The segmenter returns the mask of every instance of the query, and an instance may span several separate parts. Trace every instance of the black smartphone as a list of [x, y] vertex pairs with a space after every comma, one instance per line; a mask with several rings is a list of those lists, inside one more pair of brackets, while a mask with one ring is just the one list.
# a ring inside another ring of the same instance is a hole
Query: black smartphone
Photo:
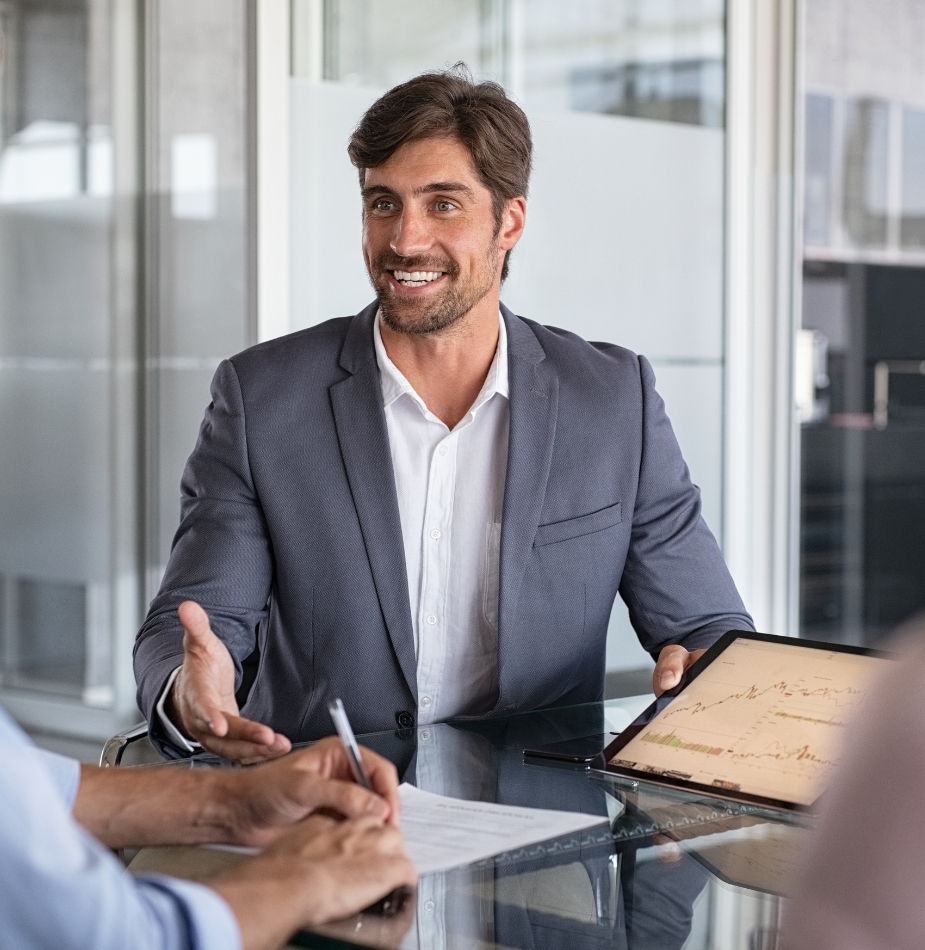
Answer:
[[612, 739], [612, 734], [597, 734], [589, 736], [556, 742], [532, 748], [528, 748], [523, 751], [524, 756], [547, 759], [579, 765], [588, 765], [599, 755]]

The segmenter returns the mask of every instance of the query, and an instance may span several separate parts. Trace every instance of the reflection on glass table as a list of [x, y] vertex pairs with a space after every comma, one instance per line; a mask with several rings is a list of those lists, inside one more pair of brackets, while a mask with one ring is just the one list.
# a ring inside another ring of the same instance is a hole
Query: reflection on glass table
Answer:
[[[806, 833], [805, 822], [752, 806], [603, 776], [581, 768], [542, 764], [523, 756], [524, 748], [623, 729], [652, 699], [647, 696], [595, 704], [534, 712], [487, 722], [448, 723], [358, 737], [362, 743], [393, 761], [401, 779], [428, 791], [467, 800], [580, 812], [606, 819], [594, 827], [447, 872], [423, 876], [412, 900], [393, 918], [366, 913], [295, 936], [292, 945], [308, 947], [476, 948], [613, 948], [617, 950], [695, 950], [731, 946], [771, 950], [778, 914]], [[143, 849], [131, 864], [132, 870], [161, 871], [194, 878], [205, 878], [239, 857], [210, 849]], [[201, 755], [192, 767], [217, 763]]]

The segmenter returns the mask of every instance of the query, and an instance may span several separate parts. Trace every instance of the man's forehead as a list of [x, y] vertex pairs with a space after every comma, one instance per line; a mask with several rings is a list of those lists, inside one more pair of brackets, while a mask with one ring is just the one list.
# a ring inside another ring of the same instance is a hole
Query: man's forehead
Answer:
[[483, 187], [467, 147], [457, 139], [445, 136], [414, 140], [404, 144], [391, 155], [382, 165], [365, 169], [364, 182], [364, 194], [367, 188], [401, 182], [403, 187], [418, 191], [423, 189], [434, 190], [429, 186], [452, 183], [466, 187], [472, 191]]

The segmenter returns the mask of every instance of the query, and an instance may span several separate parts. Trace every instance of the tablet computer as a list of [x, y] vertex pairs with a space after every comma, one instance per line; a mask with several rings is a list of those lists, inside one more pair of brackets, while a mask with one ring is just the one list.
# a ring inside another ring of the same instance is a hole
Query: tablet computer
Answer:
[[660, 697], [592, 763], [593, 770], [719, 796], [775, 809], [790, 811], [812, 811], [839, 756], [848, 722], [890, 659], [888, 654], [870, 649], [741, 631], [729, 631], [694, 664], [677, 687]]

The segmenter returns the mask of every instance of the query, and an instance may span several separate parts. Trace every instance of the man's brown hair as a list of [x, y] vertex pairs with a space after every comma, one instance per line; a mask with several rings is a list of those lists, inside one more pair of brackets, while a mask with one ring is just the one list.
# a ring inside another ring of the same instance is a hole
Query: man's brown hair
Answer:
[[[365, 170], [383, 165], [403, 144], [427, 138], [443, 137], [456, 139], [467, 148], [479, 178], [491, 194], [496, 227], [500, 229], [504, 207], [509, 199], [527, 195], [532, 162], [532, 142], [528, 120], [522, 109], [510, 99], [500, 85], [491, 81], [475, 82], [465, 64], [459, 63], [450, 70], [424, 73], [389, 90], [368, 109], [351, 137], [348, 147], [349, 158], [359, 171], [361, 188], [365, 182]], [[501, 276], [503, 281], [508, 275], [509, 250], [505, 257]]]

